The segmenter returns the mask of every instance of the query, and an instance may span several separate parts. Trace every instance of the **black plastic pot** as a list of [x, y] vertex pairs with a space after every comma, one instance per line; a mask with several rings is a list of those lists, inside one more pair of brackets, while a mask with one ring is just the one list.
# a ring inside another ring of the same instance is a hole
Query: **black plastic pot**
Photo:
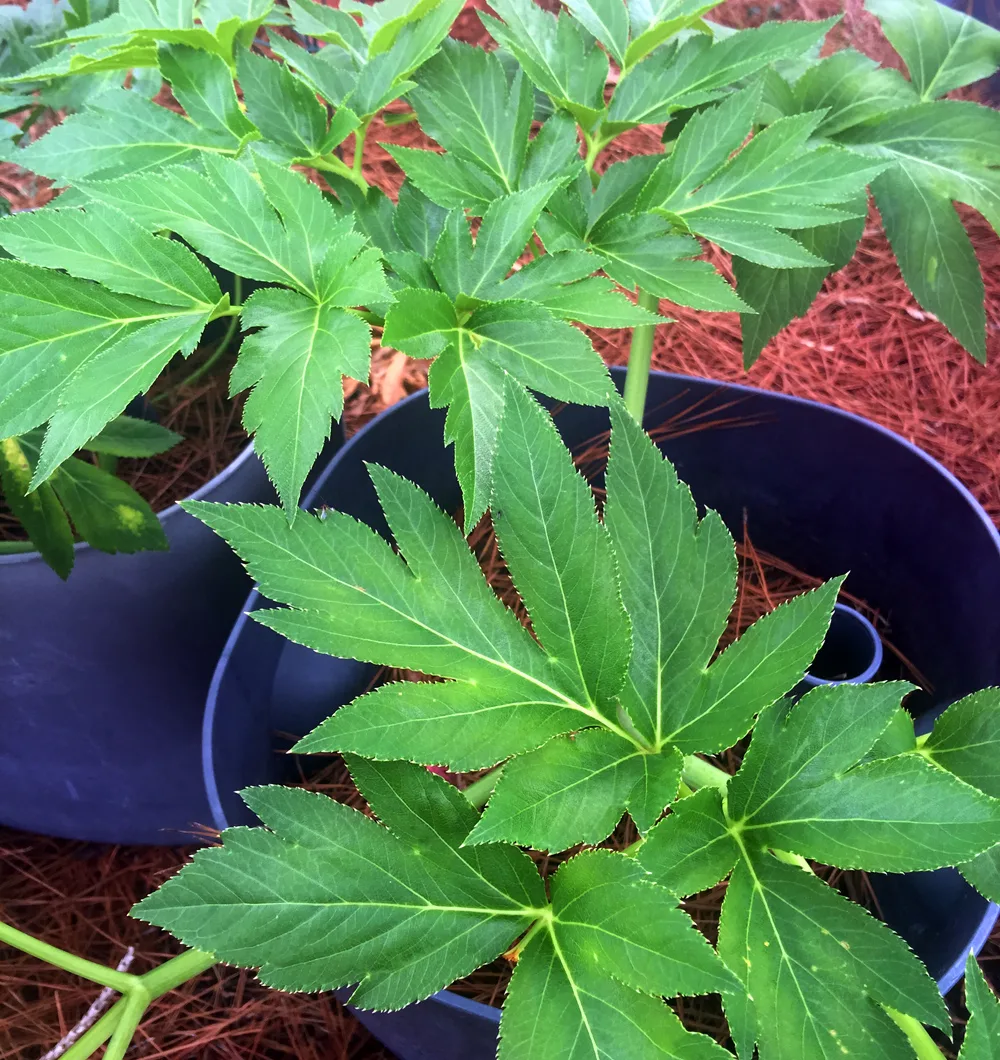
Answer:
[[[79, 543], [73, 573], [64, 584], [34, 552], [0, 556], [0, 823], [23, 830], [97, 842], [165, 844], [192, 843], [192, 828], [213, 823], [201, 772], [201, 732], [205, 698], [216, 662], [251, 583], [238, 559], [216, 535], [176, 505], [159, 515], [170, 544], [169, 551], [110, 556]], [[225, 470], [193, 495], [205, 500], [273, 502], [276, 498], [260, 461], [249, 445]], [[334, 440], [322, 454], [328, 460], [343, 441], [336, 424]]]
[[[669, 424], [672, 436], [660, 444], [700, 503], [718, 510], [738, 537], [745, 518], [756, 547], [823, 578], [850, 571], [847, 588], [889, 617], [894, 645], [916, 664], [935, 690], [922, 709], [945, 703], [984, 686], [1000, 684], [1000, 537], [979, 504], [949, 472], [911, 444], [864, 419], [812, 402], [744, 387], [655, 372], [649, 387], [647, 429]], [[243, 616], [236, 624], [214, 677], [205, 715], [204, 771], [218, 827], [255, 821], [235, 794], [239, 787], [282, 779], [282, 763], [272, 735], [275, 713], [298, 715], [300, 734], [365, 688], [371, 669], [289, 645], [276, 634]], [[422, 392], [389, 410], [352, 438], [317, 481], [306, 506], [329, 504], [387, 533], [364, 462], [379, 462], [421, 485], [448, 511], [461, 502], [449, 450], [442, 446], [443, 412], [430, 409]], [[915, 948], [945, 992], [959, 979], [967, 952], [982, 946], [998, 913], [952, 870], [876, 879], [885, 919]], [[359, 1019], [404, 1060], [475, 1060], [494, 1056], [499, 1012], [446, 991], [398, 1013], [357, 1012]], [[567, 444], [577, 449], [609, 428], [606, 411], [570, 406], [558, 409], [555, 420]], [[245, 610], [265, 604], [254, 592]]]

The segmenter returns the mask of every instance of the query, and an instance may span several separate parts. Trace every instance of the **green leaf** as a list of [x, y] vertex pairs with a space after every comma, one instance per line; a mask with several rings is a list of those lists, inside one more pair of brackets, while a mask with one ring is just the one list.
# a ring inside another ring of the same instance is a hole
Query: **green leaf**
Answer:
[[397, 208], [392, 212], [392, 223], [394, 231], [406, 248], [429, 260], [433, 255], [435, 247], [445, 223], [446, 211], [420, 192], [417, 188], [405, 182], [399, 191]]
[[937, 868], [966, 861], [996, 843], [1000, 804], [911, 753], [855, 765], [890, 722], [906, 684], [823, 686], [810, 692], [793, 707], [782, 703], [761, 714], [742, 768], [729, 784], [727, 812], [750, 849], [779, 848], [844, 868], [897, 872]]
[[554, 105], [569, 111], [584, 129], [591, 130], [605, 112], [603, 93], [609, 70], [608, 60], [604, 52], [593, 46], [593, 40], [574, 19], [565, 14], [554, 17], [530, 0], [497, 0], [493, 7], [503, 21], [481, 15], [483, 23], [499, 44], [512, 53], [533, 83], [551, 98]]
[[1000, 903], [1000, 844], [987, 850], [971, 861], [959, 866], [959, 870], [969, 883], [985, 897], [991, 901]]
[[531, 91], [522, 77], [517, 75], [509, 88], [503, 68], [494, 54], [456, 41], [446, 41], [440, 52], [422, 67], [419, 86], [410, 95], [422, 129], [454, 156], [488, 174], [507, 192], [515, 191], [525, 158], [532, 113]]
[[604, 850], [581, 854], [564, 864], [551, 880], [552, 916], [545, 930], [532, 937], [521, 951], [508, 991], [500, 1028], [499, 1060], [535, 1060], [555, 1056], [578, 1060], [671, 1058], [675, 1060], [724, 1060], [729, 1054], [705, 1036], [687, 1032], [670, 1009], [650, 993], [670, 984], [664, 993], [731, 989], [704, 943], [665, 893], [649, 880], [631, 859]]
[[256, 136], [257, 129], [240, 108], [234, 86], [232, 72], [219, 54], [178, 45], [159, 49], [159, 64], [164, 78], [170, 83], [173, 94], [191, 120], [201, 128], [223, 134], [228, 133], [239, 142]]
[[692, 895], [712, 887], [729, 875], [740, 857], [740, 848], [729, 827], [722, 801], [722, 793], [716, 788], [706, 788], [674, 803], [669, 814], [650, 831], [638, 855], [639, 862], [663, 886], [680, 896]]
[[813, 269], [831, 264], [782, 231], [750, 221], [727, 218], [699, 222], [697, 226], [699, 234], [728, 252], [760, 265], [775, 269]]
[[835, 20], [768, 22], [757, 28], [739, 31], [716, 41], [704, 35], [693, 36], [679, 45], [656, 52], [635, 68], [616, 90], [608, 111], [607, 126], [609, 132], [619, 132], [640, 124], [653, 124], [667, 121], [675, 111], [700, 105], [720, 98], [733, 83], [757, 72], [777, 60], [803, 54], [826, 34]]
[[625, 67], [632, 67], [669, 38], [685, 29], [698, 29], [706, 33], [711, 32], [701, 16], [717, 5], [699, 0], [630, 0], [627, 4], [632, 25], [632, 39], [625, 53]]
[[528, 682], [506, 678], [502, 680], [476, 678], [475, 682], [460, 680], [438, 683], [397, 682], [386, 684], [344, 706], [295, 745], [295, 753], [354, 752], [376, 760], [405, 757], [458, 770], [484, 769], [507, 757], [529, 751], [556, 736], [578, 727], [581, 716]]
[[[130, 296], [113, 293], [93, 283], [13, 261], [0, 261], [0, 289], [8, 312], [0, 323], [0, 420], [0, 436], [20, 435], [45, 422], [56, 412], [61, 394], [72, 376], [119, 341], [127, 346], [143, 327], [157, 321], [187, 320], [186, 327], [203, 314], [197, 309], [186, 317], [176, 309]], [[101, 422], [77, 444], [83, 444], [103, 426]], [[122, 404], [122, 409], [136, 394], [133, 390]]]
[[702, 250], [696, 240], [673, 233], [668, 222], [652, 214], [616, 217], [603, 225], [589, 241], [593, 250], [605, 260], [604, 269], [610, 277], [626, 289], [633, 290], [637, 287], [678, 304], [709, 311], [748, 311], [748, 307], [708, 262], [690, 260]]
[[181, 116], [134, 93], [122, 89], [103, 92], [81, 114], [71, 115], [45, 135], [27, 146], [20, 155], [21, 164], [32, 171], [62, 182], [74, 182], [83, 178], [105, 179], [188, 163], [208, 153], [215, 155], [236, 155], [238, 147], [231, 133], [199, 127]]
[[182, 440], [183, 436], [158, 424], [145, 419], [122, 415], [109, 422], [98, 435], [88, 441], [86, 447], [89, 451], [119, 457], [150, 457], [166, 451]]
[[[840, 581], [836, 578], [818, 590], [800, 595], [761, 618], [710, 665], [734, 597], [735, 571], [732, 539], [714, 512], [698, 523], [690, 493], [677, 479], [675, 472], [617, 402], [612, 405], [613, 424], [606, 519], [619, 560], [622, 594], [633, 627], [633, 658], [621, 701], [639, 730], [656, 745], [672, 742], [686, 753], [722, 751], [748, 731], [756, 714], [791, 689], [805, 671], [825, 637]], [[664, 542], [663, 548], [650, 549], [650, 541]]]
[[355, 56], [358, 60], [363, 61], [367, 58], [368, 46], [367, 38], [355, 18], [345, 10], [335, 8], [309, 0], [289, 0], [289, 9], [293, 16], [295, 27], [301, 34], [334, 44]]
[[507, 388], [498, 444], [505, 457], [495, 467], [491, 506], [498, 542], [519, 593], [531, 617], [533, 631], [577, 698], [609, 718], [615, 717], [615, 699], [623, 684], [631, 650], [629, 621], [619, 594], [617, 567], [608, 534], [598, 522], [591, 489], [572, 464], [549, 415], [520, 386]]
[[629, 12], [623, 0], [574, 0], [568, 5], [573, 15], [592, 35], [604, 45], [620, 67], [625, 65], [625, 54], [629, 41]]
[[69, 387], [61, 393], [59, 408], [51, 418], [32, 485], [43, 482], [65, 459], [99, 433], [105, 424], [120, 414], [137, 393], [145, 393], [175, 353], [192, 351], [210, 317], [210, 310], [179, 312], [162, 318], [118, 339], [91, 358], [74, 373]]
[[[149, 230], [169, 230], [177, 233], [199, 252], [238, 276], [287, 285], [316, 300], [323, 300], [328, 271], [337, 272], [343, 265], [339, 248], [331, 241], [344, 233], [332, 223], [334, 212], [318, 188], [299, 175], [258, 157], [259, 182], [245, 166], [226, 158], [205, 158], [202, 173], [185, 167], [108, 182], [88, 182], [82, 186], [88, 197], [120, 208]], [[371, 287], [366, 297], [385, 300], [387, 291]]]
[[476, 814], [457, 790], [424, 769], [406, 763], [376, 764], [352, 761], [358, 782], [385, 826], [324, 796], [276, 786], [248, 790], [243, 797], [267, 827], [227, 829], [221, 847], [200, 850], [180, 873], [136, 907], [135, 915], [170, 930], [188, 944], [211, 952], [225, 962], [259, 967], [263, 983], [284, 990], [325, 990], [358, 983], [352, 1003], [374, 1009], [396, 1009], [427, 996], [501, 954], [527, 928], [545, 902], [541, 881], [528, 858], [509, 848], [460, 849], [460, 843]]
[[664, 317], [643, 308], [626, 299], [610, 282], [600, 277], [590, 277], [579, 282], [555, 288], [548, 292], [537, 294], [532, 300], [543, 306], [557, 317], [594, 327], [607, 328], [632, 327], [643, 324], [660, 324], [670, 322], [670, 318]]
[[6, 505], [28, 534], [31, 543], [60, 578], [67, 579], [74, 564], [74, 540], [69, 521], [52, 486], [47, 483], [29, 493], [33, 468], [19, 439], [13, 436], [0, 441], [0, 486]]
[[965, 1039], [958, 1060], [995, 1060], [997, 1044], [1000, 1039], [1000, 1002], [989, 986], [974, 954], [970, 954], [966, 961], [965, 984], [966, 1005], [971, 1015], [966, 1025]]
[[212, 310], [222, 302], [223, 295], [215, 279], [193, 253], [177, 241], [152, 235], [120, 211], [107, 206], [92, 204], [87, 210], [50, 208], [16, 214], [0, 221], [0, 246], [29, 264], [63, 270], [81, 279], [96, 280], [110, 290], [185, 309]]
[[795, 112], [827, 111], [817, 127], [817, 135], [833, 136], [855, 126], [879, 117], [886, 113], [918, 102], [919, 98], [913, 87], [896, 70], [879, 66], [875, 61], [850, 48], [836, 52], [812, 66], [795, 82], [792, 98]]
[[[371, 329], [358, 315], [326, 302], [316, 302], [294, 291], [267, 289], [256, 291], [245, 303], [242, 315], [244, 328], [261, 328], [244, 339], [231, 378], [231, 392], [252, 388], [243, 409], [243, 425], [254, 435], [255, 446], [289, 514], [295, 511], [303, 482], [316, 457], [330, 435], [332, 420], [339, 419], [343, 408], [343, 375], [366, 382], [369, 370]], [[340, 225], [342, 231], [351, 227], [349, 221]]]
[[854, 150], [896, 163], [873, 182], [872, 189], [887, 233], [908, 286], [924, 308], [936, 315], [971, 354], [983, 362], [986, 355], [982, 281], [972, 247], [952, 206], [953, 201], [964, 202], [980, 211], [995, 229], [1000, 230], [1000, 148], [1000, 114], [977, 104], [959, 101], [935, 101], [893, 111], [881, 119], [846, 130], [838, 139]]
[[811, 147], [809, 141], [821, 116], [814, 113], [779, 119], [762, 131], [697, 189], [690, 173], [679, 167], [672, 157], [662, 164], [667, 175], [657, 187], [657, 200], [649, 205], [672, 218], [678, 218], [694, 232], [700, 232], [700, 224], [742, 220], [774, 227], [805, 228], [847, 219], [851, 215], [826, 204], [843, 203], [863, 190], [866, 184], [884, 170], [885, 164], [871, 164], [876, 160], [859, 158], [857, 154], [829, 146]]
[[108, 553], [133, 553], [144, 550], [167, 550], [169, 544], [159, 520], [147, 502], [130, 486], [114, 475], [86, 461], [72, 457], [62, 464], [51, 479], [51, 485], [79, 535], [93, 547]]
[[[294, 77], [285, 65], [241, 49], [237, 59], [237, 70], [249, 117], [266, 139], [286, 147], [295, 158], [310, 159], [324, 153], [336, 144], [327, 142], [327, 112], [310, 88]], [[346, 129], [336, 128], [337, 144], [358, 126], [357, 118], [351, 114]]]
[[841, 268], [851, 259], [863, 233], [866, 220], [863, 199], [846, 207], [858, 215], [851, 220], [802, 230], [794, 233], [795, 238], [806, 248], [831, 263], [831, 267], [780, 269], [770, 268], [739, 257], [733, 257], [733, 269], [738, 292], [758, 312], [741, 316], [744, 366], [748, 368], [753, 365], [768, 342], [792, 320], [807, 313], [827, 276], [834, 270]]
[[420, 85], [410, 95], [423, 129], [447, 150], [445, 154], [397, 147], [390, 150], [412, 181], [430, 197], [445, 207], [467, 206], [481, 215], [489, 204], [502, 195], [569, 178], [581, 167], [575, 123], [566, 115], [554, 115], [547, 120], [535, 138], [529, 142], [533, 107], [532, 88], [517, 70], [510, 85], [498, 54], [448, 40], [439, 54], [421, 68]]
[[953, 774], [966, 783], [995, 798], [1000, 798], [1000, 764], [997, 760], [997, 753], [1000, 749], [1000, 689], [988, 688], [968, 696], [952, 704], [936, 719], [933, 729], [920, 749], [920, 754], [936, 765]]
[[908, 1054], [907, 1038], [880, 1006], [886, 1005], [942, 1029], [949, 1027], [946, 1009], [934, 982], [903, 941], [880, 922], [802, 869], [784, 864], [768, 854], [759, 854], [738, 864], [729, 883], [720, 922], [719, 953], [746, 986], [747, 997], [726, 1001], [726, 1012], [739, 1055], [750, 1057], [756, 1040], [761, 1056], [772, 1060], [801, 1060], [805, 1056], [835, 1060], [851, 1055], [893, 1060]]
[[[281, 58], [300, 80], [333, 106], [340, 108], [357, 87], [359, 71], [352, 56], [336, 47], [320, 49], [317, 53], [310, 53], [306, 48], [274, 34], [268, 43], [271, 50]], [[326, 8], [324, 10], [334, 12], [338, 9]]]
[[[468, 843], [510, 842], [544, 851], [558, 852], [580, 843], [598, 844], [607, 838], [620, 821], [631, 793], [644, 776], [646, 753], [613, 732], [589, 728], [572, 736], [559, 736], [540, 747], [507, 763], [483, 814], [468, 838]], [[670, 791], [655, 814], [661, 812], [676, 793], [682, 764], [682, 756], [673, 748], [657, 756], [656, 768], [667, 777], [659, 787]]]
[[924, 100], [936, 99], [952, 90], [990, 76], [1000, 67], [1000, 32], [976, 18], [930, 0], [868, 0], [866, 7], [879, 19], [884, 33], [905, 62], [912, 82]]
[[611, 409], [613, 431], [607, 475], [608, 496], [604, 518], [619, 564], [618, 576], [624, 605], [631, 619], [633, 649], [621, 702], [638, 730], [654, 744], [664, 739], [683, 703], [692, 701], [725, 628], [735, 596], [736, 578], [735, 550], [732, 538], [719, 517], [711, 510], [700, 523], [691, 494], [652, 442], [617, 401]]

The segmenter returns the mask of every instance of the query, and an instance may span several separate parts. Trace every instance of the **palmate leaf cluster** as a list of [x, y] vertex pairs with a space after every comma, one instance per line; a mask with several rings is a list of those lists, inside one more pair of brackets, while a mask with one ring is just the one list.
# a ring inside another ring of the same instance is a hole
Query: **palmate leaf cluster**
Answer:
[[[298, 745], [298, 752], [341, 752], [375, 819], [316, 794], [279, 788], [255, 788], [244, 796], [266, 827], [233, 829], [137, 908], [137, 914], [224, 961], [258, 967], [263, 981], [284, 991], [356, 986], [352, 1002], [367, 1009], [395, 1009], [421, 999], [515, 947], [518, 954], [500, 1026], [500, 1057], [668, 1057], [703, 1060], [731, 1054], [683, 1028], [662, 997], [720, 992], [739, 1056], [903, 1058], [908, 1039], [890, 1011], [947, 1031], [949, 1017], [935, 985], [905, 942], [790, 858], [882, 873], [921, 870], [979, 860], [1000, 835], [1000, 800], [991, 796], [990, 744], [999, 738], [997, 690], [983, 691], [947, 709], [932, 739], [918, 742], [900, 700], [912, 687], [902, 682], [821, 687], [795, 702], [787, 698], [823, 640], [840, 580], [787, 602], [759, 620], [720, 654], [717, 649], [735, 594], [733, 539], [714, 512], [699, 517], [689, 491], [616, 398], [611, 404], [612, 428], [603, 521], [546, 411], [517, 385], [507, 383], [490, 504], [502, 555], [531, 619], [530, 633], [494, 595], [455, 522], [414, 485], [375, 465], [369, 469], [398, 552], [371, 529], [336, 511], [287, 522], [275, 508], [190, 504], [242, 556], [265, 596], [284, 606], [254, 613], [266, 625], [316, 650], [424, 672], [443, 681], [389, 683], [343, 707]], [[716, 951], [699, 935], [677, 902], [729, 878]], [[427, 764], [462, 772], [499, 764], [499, 779], [482, 815]], [[736, 744], [753, 730], [739, 771], [729, 779], [707, 770], [704, 758]], [[626, 812], [643, 840], [624, 852], [593, 848], [607, 838]], [[543, 882], [523, 848], [572, 855]]]
[[[831, 21], [774, 23], [736, 32], [706, 21], [707, 6], [690, 0], [578, 2], [556, 17], [527, 0], [502, 0], [484, 22], [500, 47], [492, 53], [446, 39], [459, 0], [393, 0], [331, 8], [305, 0], [280, 8], [261, 2], [129, 0], [113, 13], [77, 4], [62, 47], [44, 63], [6, 78], [11, 87], [110, 77], [81, 111], [15, 152], [20, 164], [69, 188], [39, 215], [49, 217], [45, 251], [16, 237], [20, 220], [0, 232], [0, 245], [16, 259], [2, 266], [13, 312], [32, 322], [0, 333], [0, 438], [47, 426], [33, 489], [109, 420], [177, 354], [188, 355], [210, 319], [236, 314], [246, 335], [231, 389], [251, 391], [245, 418], [291, 517], [306, 474], [340, 407], [339, 376], [366, 378], [371, 335], [362, 323], [385, 324], [383, 343], [431, 359], [431, 401], [449, 408], [445, 438], [453, 443], [469, 524], [483, 512], [490, 494], [504, 374], [552, 398], [603, 404], [611, 387], [580, 327], [635, 327], [665, 320], [622, 296], [622, 289], [701, 310], [740, 312], [747, 360], [814, 297], [823, 277], [849, 257], [865, 219], [865, 187], [871, 185], [915, 293], [979, 356], [985, 347], [981, 279], [951, 201], [963, 198], [992, 218], [995, 112], [936, 96], [989, 72], [1000, 36], [953, 12], [909, 14], [885, 0], [872, 0], [891, 38], [915, 73], [910, 81], [847, 50], [817, 59]], [[143, 229], [153, 271], [188, 252], [275, 289], [233, 308], [212, 285], [182, 298], [139, 292], [107, 209], [123, 213], [121, 232]], [[406, 177], [399, 207], [363, 180], [364, 147], [372, 118], [402, 98], [438, 149], [390, 148]], [[363, 254], [362, 282], [327, 296], [274, 242], [296, 243], [309, 224], [310, 261], [341, 270]], [[665, 123], [665, 152], [610, 165], [598, 183], [593, 163], [616, 135], [647, 123]], [[278, 168], [310, 166], [326, 177], [335, 194], [293, 188], [295, 220], [275, 194]], [[706, 240], [732, 254], [736, 288], [701, 257]], [[915, 50], [914, 19], [933, 22], [934, 49]], [[180, 109], [150, 99], [164, 80]], [[273, 59], [249, 46], [265, 30]], [[279, 302], [282, 325], [260, 326]], [[192, 218], [188, 192], [203, 205]], [[82, 257], [106, 261], [96, 272]], [[919, 210], [907, 188], [919, 185]]]

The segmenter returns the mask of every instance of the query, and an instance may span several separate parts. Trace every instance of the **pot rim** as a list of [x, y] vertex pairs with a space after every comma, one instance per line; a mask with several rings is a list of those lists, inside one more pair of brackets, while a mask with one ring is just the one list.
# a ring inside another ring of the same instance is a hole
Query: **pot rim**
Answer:
[[[230, 463], [211, 479], [181, 501], [176, 502], [157, 514], [158, 520], [163, 524], [183, 511], [181, 505], [187, 501], [203, 499], [207, 494], [223, 484], [254, 455], [254, 448], [252, 440], [244, 447]], [[44, 562], [39, 551], [30, 551], [0, 554], [0, 567], [19, 563]], [[93, 547], [85, 541], [77, 541], [73, 545], [75, 554]]]

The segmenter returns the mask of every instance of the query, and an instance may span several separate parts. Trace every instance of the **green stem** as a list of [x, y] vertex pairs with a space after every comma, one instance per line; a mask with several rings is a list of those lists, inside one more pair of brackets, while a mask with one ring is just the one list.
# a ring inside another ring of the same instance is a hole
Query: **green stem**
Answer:
[[682, 773], [683, 782], [691, 788], [696, 789], [706, 787], [715, 787], [725, 793], [731, 775], [696, 755], [685, 756]]
[[30, 541], [0, 541], [0, 555], [9, 554], [17, 554], [37, 551], [36, 546]]
[[113, 1033], [103, 1060], [123, 1060], [151, 999], [147, 991], [140, 989], [133, 989], [124, 999], [124, 1006], [121, 1017]]
[[[636, 326], [633, 330], [623, 397], [626, 407], [638, 424], [642, 424], [651, 365], [652, 350], [657, 324], [651, 323]], [[638, 295], [638, 306], [656, 313], [659, 307], [659, 298], [639, 288]]]
[[[197, 950], [187, 950], [140, 977], [131, 977], [141, 984], [151, 1000], [155, 1000], [190, 979], [194, 978], [218, 962], [213, 956]], [[113, 1006], [64, 1053], [61, 1060], [86, 1060], [111, 1037], [124, 1017], [128, 999], [124, 997]]]
[[0, 941], [55, 967], [121, 993], [128, 992], [138, 977], [126, 973], [117, 971], [67, 952], [14, 928], [6, 923], [0, 922]]
[[370, 120], [361, 125], [355, 133], [355, 144], [351, 170], [357, 177], [361, 177], [362, 171], [364, 148], [370, 122]]
[[886, 1013], [905, 1033], [915, 1053], [918, 1060], [941, 1060], [944, 1054], [921, 1023], [913, 1017], [902, 1014], [888, 1006], [882, 1005]]
[[550, 912], [547, 910], [548, 915], [539, 917], [531, 926], [521, 940], [517, 943], [514, 952], [518, 957], [532, 938], [540, 931], [547, 928], [551, 923], [552, 918]]
[[[235, 334], [239, 324], [239, 311], [243, 306], [235, 305], [236, 313], [232, 314], [226, 332], [214, 351], [202, 364], [188, 375], [177, 385], [176, 390], [194, 384], [206, 374], [219, 360], [226, 352]], [[242, 278], [234, 273], [233, 296], [237, 304], [242, 300]]]
[[465, 788], [462, 793], [475, 808], [482, 810], [500, 779], [501, 767], [497, 767]]
[[363, 193], [367, 193], [370, 187], [361, 174], [354, 171], [352, 167], [348, 167], [343, 161], [333, 155], [317, 156], [303, 163], [321, 171], [330, 172], [345, 178], [359, 188]]

